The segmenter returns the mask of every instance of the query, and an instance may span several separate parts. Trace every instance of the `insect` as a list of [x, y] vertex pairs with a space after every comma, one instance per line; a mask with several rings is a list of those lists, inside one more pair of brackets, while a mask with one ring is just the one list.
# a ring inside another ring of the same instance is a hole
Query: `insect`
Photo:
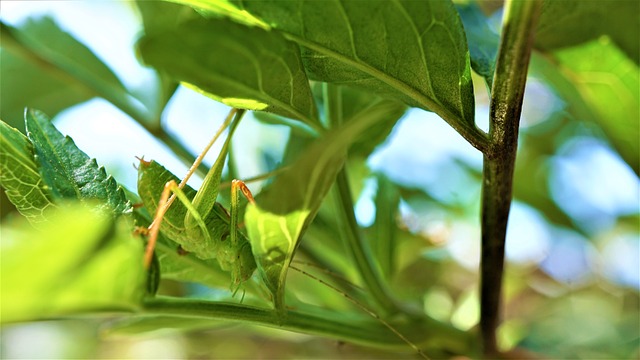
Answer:
[[[221, 173], [231, 138], [245, 110], [233, 109], [212, 140], [198, 157], [183, 179], [178, 183], [173, 175], [156, 163], [142, 160], [139, 168], [138, 191], [145, 205], [155, 213], [153, 221], [147, 230], [148, 242], [145, 254], [145, 266], [149, 267], [153, 258], [154, 247], [160, 231], [179, 244], [181, 249], [190, 252], [203, 259], [217, 259], [222, 269], [230, 272], [235, 293], [241, 284], [251, 277], [257, 266], [247, 237], [238, 230], [238, 205], [241, 192], [249, 201], [255, 204], [252, 194], [242, 181], [234, 180], [231, 185], [231, 206], [229, 212], [216, 200], [220, 186]], [[207, 174], [200, 189], [196, 192], [186, 187], [186, 183], [195, 171], [210, 148], [228, 125], [229, 133], [215, 162]], [[292, 266], [291, 268], [339, 293], [387, 328], [414, 349], [418, 355], [427, 358], [420, 348], [403, 335], [388, 322], [346, 293], [305, 271]], [[141, 187], [140, 184], [150, 183], [154, 179], [160, 186]], [[171, 206], [177, 199], [180, 203]]]
[[[238, 213], [239, 193], [244, 194], [248, 201], [254, 203], [253, 195], [242, 181], [234, 180], [231, 187], [231, 205], [229, 213], [216, 199], [218, 194], [223, 166], [232, 135], [245, 111], [233, 109], [208, 145], [195, 161], [185, 176], [179, 184], [169, 172], [155, 162], [140, 161], [138, 187], [139, 195], [150, 212], [156, 212], [153, 221], [146, 231], [148, 235], [148, 243], [145, 251], [144, 264], [148, 268], [151, 263], [156, 242], [160, 231], [168, 237], [179, 244], [182, 249], [202, 259], [216, 259], [223, 270], [231, 272], [232, 284], [236, 291], [242, 282], [250, 278], [257, 266], [247, 237], [238, 230]], [[207, 174], [200, 189], [194, 193], [185, 189], [186, 183], [199, 166], [208, 151], [227, 126], [229, 133], [215, 162]], [[158, 201], [159, 187], [144, 187], [140, 184], [148, 184], [159, 179], [168, 179], [162, 188], [161, 194]], [[177, 199], [181, 205], [171, 206]]]

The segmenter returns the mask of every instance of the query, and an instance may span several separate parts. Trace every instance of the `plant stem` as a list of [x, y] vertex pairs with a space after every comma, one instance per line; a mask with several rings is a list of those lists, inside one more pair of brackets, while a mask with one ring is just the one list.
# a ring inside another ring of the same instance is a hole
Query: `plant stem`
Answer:
[[382, 278], [376, 270], [370, 256], [365, 248], [355, 216], [353, 209], [354, 207], [346, 170], [344, 167], [338, 174], [336, 179], [337, 193], [337, 205], [338, 219], [341, 231], [346, 240], [348, 250], [353, 258], [358, 271], [370, 294], [373, 299], [382, 310], [388, 314], [397, 313], [399, 310], [397, 305], [390, 295], [386, 287], [383, 285]]
[[[270, 327], [307, 334], [323, 336], [351, 342], [362, 345], [395, 350], [412, 351], [409, 346], [379, 322], [350, 313], [338, 313], [314, 307], [287, 311], [284, 316], [279, 316], [279, 311], [238, 304], [179, 298], [157, 297], [144, 301], [142, 317], [135, 326], [129, 318], [121, 325], [116, 325], [115, 329], [142, 325], [146, 317], [151, 323], [156, 315], [165, 316], [187, 317], [197, 319], [226, 320]], [[470, 354], [474, 347], [473, 338], [468, 334], [449, 325], [430, 319], [424, 321], [411, 323], [393, 324], [394, 328], [409, 338], [412, 342], [421, 347], [445, 349], [458, 354]]]
[[489, 134], [491, 145], [488, 151], [484, 153], [484, 168], [482, 194], [482, 226], [480, 302], [481, 310], [480, 324], [484, 356], [492, 357], [498, 354], [496, 331], [499, 324], [501, 292], [504, 262], [505, 237], [512, 196], [512, 185], [517, 146], [519, 123], [529, 61], [534, 37], [535, 27], [542, 4], [541, 0], [522, 1], [508, 0], [505, 5], [505, 10], [501, 42], [496, 65], [490, 108], [490, 127]]
[[[383, 284], [381, 275], [376, 271], [376, 267], [364, 246], [363, 240], [353, 211], [354, 207], [346, 170], [343, 166], [336, 178], [337, 195], [338, 219], [342, 233], [347, 242], [348, 249], [355, 262], [361, 276], [375, 302], [387, 313], [393, 314], [400, 310]], [[340, 87], [332, 84], [324, 83], [323, 88], [324, 105], [328, 125], [332, 128], [338, 128], [342, 123], [342, 100]]]

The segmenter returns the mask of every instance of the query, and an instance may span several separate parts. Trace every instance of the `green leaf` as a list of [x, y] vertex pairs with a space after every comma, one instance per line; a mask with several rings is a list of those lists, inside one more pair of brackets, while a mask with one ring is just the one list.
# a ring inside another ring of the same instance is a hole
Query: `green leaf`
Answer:
[[[43, 109], [56, 113], [62, 109], [95, 96], [104, 96], [111, 100], [128, 101], [125, 88], [113, 73], [91, 50], [64, 31], [48, 16], [36, 20], [30, 19], [17, 29], [0, 22], [0, 28], [3, 40], [2, 47], [3, 58], [2, 71], [3, 81], [2, 87], [8, 91], [2, 91], [3, 110], [1, 114], [3, 118], [14, 118], [22, 113], [25, 106], [37, 106], [44, 105]], [[25, 76], [32, 78], [35, 82], [27, 82]], [[26, 70], [26, 73], [15, 73], [16, 70]], [[11, 55], [5, 59], [5, 55]], [[4, 104], [10, 107], [5, 108]]]
[[71, 138], [63, 136], [55, 127], [46, 115], [36, 110], [27, 110], [25, 116], [27, 135], [33, 144], [40, 173], [46, 185], [50, 188], [54, 198], [66, 198], [83, 200], [94, 199], [101, 201], [100, 208], [106, 209], [115, 214], [120, 214], [130, 211], [131, 205], [127, 200], [123, 190], [119, 186], [113, 177], [107, 175], [103, 167], [99, 167], [94, 159], [90, 159], [85, 153], [78, 149]]
[[[25, 107], [37, 108], [53, 116], [65, 109], [93, 98], [95, 93], [76, 82], [63, 80], [52, 71], [37, 65], [1, 47], [0, 52], [0, 76], [2, 80], [0, 84], [0, 117], [13, 127], [17, 128], [24, 133], [24, 111]], [[3, 45], [10, 41], [3, 35]]]
[[560, 1], [544, 1], [536, 33], [536, 47], [545, 50], [553, 50], [578, 45], [592, 40], [604, 35], [608, 36], [625, 54], [637, 64], [640, 60], [640, 15], [640, 2], [633, 0], [618, 0], [605, 3], [597, 1], [568, 0]]
[[607, 39], [603, 38], [579, 46], [557, 51], [554, 56], [557, 66], [552, 66], [542, 58], [536, 57], [533, 62], [535, 71], [541, 72], [562, 98], [567, 102], [569, 111], [579, 120], [593, 121], [601, 127], [608, 140], [629, 166], [638, 174], [640, 173], [640, 145], [638, 141], [640, 137], [640, 102], [640, 71], [637, 64], [632, 61]]
[[245, 218], [247, 222], [247, 230], [260, 275], [272, 295], [276, 309], [284, 310], [284, 285], [286, 278], [286, 271], [310, 213], [309, 210], [292, 211], [286, 214], [277, 214], [266, 211], [257, 206], [249, 205], [245, 213]]
[[139, 42], [139, 48], [145, 62], [223, 103], [238, 108], [273, 112], [284, 116], [305, 121], [308, 125], [318, 128], [316, 109], [310, 91], [307, 78], [302, 68], [298, 47], [278, 34], [261, 29], [242, 26], [223, 19], [201, 19], [185, 23], [170, 31], [155, 35], [146, 36]]
[[[384, 101], [381, 106], [368, 108], [376, 110], [360, 112], [339, 128], [327, 132], [325, 136], [312, 143], [285, 172], [276, 178], [268, 190], [263, 191], [257, 199], [258, 206], [248, 205], [245, 215], [245, 223], [259, 271], [273, 296], [276, 308], [281, 309], [284, 304], [284, 284], [287, 269], [304, 231], [315, 216], [325, 196], [334, 182], [338, 172], [344, 164], [349, 147], [361, 138], [374, 124], [396, 117], [399, 110], [398, 103]], [[400, 107], [402, 113], [404, 108]]]
[[145, 293], [146, 273], [142, 264], [143, 248], [141, 240], [132, 236], [132, 227], [127, 218], [121, 216], [117, 222], [110, 215], [79, 204], [73, 204], [46, 214], [49, 221], [43, 223], [40, 230], [32, 228], [25, 222], [15, 222], [11, 224], [3, 224], [2, 259], [2, 296], [0, 300], [2, 311], [1, 323], [42, 319], [95, 311], [111, 311], [134, 310], [138, 308]]
[[484, 78], [490, 90], [493, 81], [493, 77], [495, 70], [495, 64], [500, 40], [498, 34], [493, 31], [489, 26], [487, 18], [475, 2], [468, 3], [456, 3], [456, 7], [464, 25], [466, 32], [466, 36], [469, 46], [471, 65], [474, 71]]
[[6, 191], [7, 196], [20, 212], [33, 223], [39, 223], [45, 220], [43, 213], [45, 209], [53, 205], [50, 199], [51, 195], [45, 185], [38, 171], [37, 165], [33, 158], [33, 146], [26, 137], [16, 129], [9, 126], [0, 119], [0, 183]]
[[156, 1], [152, 2], [146, 1], [136, 1], [136, 5], [140, 13], [142, 22], [144, 27], [144, 33], [147, 35], [153, 35], [160, 34], [176, 27], [180, 24], [201, 17], [190, 7], [184, 6], [164, 1]]
[[[25, 98], [16, 100], [21, 109], [30, 102], [30, 93], [37, 97], [42, 97], [43, 91], [52, 86], [47, 79], [52, 78], [65, 85], [62, 89], [68, 91], [77, 96], [77, 101], [85, 96], [89, 98], [96, 96], [102, 97], [132, 117], [141, 122], [152, 122], [148, 111], [144, 108], [142, 100], [135, 98], [122, 84], [113, 72], [86, 46], [64, 31], [49, 17], [45, 17], [35, 20], [31, 19], [27, 21], [19, 28], [15, 28], [0, 22], [0, 30], [3, 39], [2, 46], [2, 51], [7, 51], [39, 68], [43, 72], [48, 75], [44, 78], [46, 87], [42, 89], [24, 89]], [[19, 88], [32, 85], [19, 77], [15, 77], [17, 83], [5, 84], [10, 90], [15, 86]], [[48, 100], [43, 103], [53, 105], [54, 110], [59, 111], [58, 106], [52, 104], [52, 100]], [[70, 98], [60, 102], [69, 105], [73, 105]], [[2, 92], [2, 98], [6, 97], [6, 92]], [[52, 96], [58, 95], [43, 93]]]
[[167, 0], [169, 1], [185, 5], [192, 7], [202, 14], [207, 15], [213, 14], [226, 16], [235, 21], [250, 26], [257, 26], [268, 30], [269, 26], [265, 23], [252, 15], [246, 11], [239, 9], [229, 1], [225, 0]]
[[462, 128], [474, 133], [474, 103], [468, 53], [462, 25], [454, 7], [450, 1], [381, 1], [365, 2], [353, 0], [349, 1], [238, 1], [241, 6], [273, 27], [286, 33], [287, 37], [303, 46], [303, 58], [306, 69], [312, 79], [357, 86], [382, 94], [400, 98], [408, 104], [435, 112], [457, 129]]

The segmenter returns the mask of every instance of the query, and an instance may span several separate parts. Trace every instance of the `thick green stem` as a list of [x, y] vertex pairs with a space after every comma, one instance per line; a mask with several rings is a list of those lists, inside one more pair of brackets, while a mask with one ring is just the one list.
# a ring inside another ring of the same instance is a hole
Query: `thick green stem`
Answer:
[[480, 324], [483, 348], [486, 357], [495, 356], [498, 352], [496, 333], [500, 320], [500, 308], [506, 231], [512, 196], [512, 183], [517, 147], [519, 123], [529, 61], [534, 37], [535, 27], [542, 4], [542, 0], [520, 1], [506, 1], [501, 43], [498, 55], [492, 91], [489, 134], [491, 145], [488, 151], [484, 153], [484, 166], [482, 198], [481, 291], [481, 315]]
[[[143, 305], [143, 315], [138, 324], [133, 325], [131, 319], [126, 320], [121, 324], [115, 325], [112, 331], [132, 326], [143, 326], [145, 316], [150, 322], [155, 319], [152, 315], [184, 317], [197, 319], [226, 320], [270, 327], [307, 334], [317, 335], [390, 350], [413, 351], [409, 346], [378, 321], [362, 316], [342, 312], [338, 313], [317, 308], [288, 310], [283, 317], [277, 311], [238, 304], [186, 299], [161, 297], [146, 300]], [[459, 354], [470, 354], [475, 347], [473, 338], [468, 334], [451, 326], [429, 319], [421, 319], [425, 321], [392, 325], [419, 347], [444, 350]]]
[[[337, 188], [338, 219], [343, 235], [346, 239], [348, 250], [351, 254], [362, 278], [372, 297], [379, 307], [388, 313], [396, 313], [400, 310], [391, 297], [383, 283], [381, 275], [375, 270], [375, 265], [368, 254], [364, 246], [363, 240], [353, 211], [354, 207], [346, 169], [343, 168], [338, 174], [336, 182]], [[327, 116], [327, 123], [334, 128], [339, 126], [343, 123], [342, 112], [342, 98], [339, 86], [325, 83], [323, 90], [325, 109]]]
[[336, 182], [337, 190], [337, 208], [339, 225], [342, 233], [345, 238], [348, 250], [354, 260], [356, 267], [372, 298], [379, 307], [388, 314], [398, 313], [399, 309], [397, 305], [390, 295], [383, 283], [381, 275], [376, 270], [370, 256], [365, 248], [355, 216], [354, 211], [354, 206], [346, 169], [343, 168], [338, 174]]

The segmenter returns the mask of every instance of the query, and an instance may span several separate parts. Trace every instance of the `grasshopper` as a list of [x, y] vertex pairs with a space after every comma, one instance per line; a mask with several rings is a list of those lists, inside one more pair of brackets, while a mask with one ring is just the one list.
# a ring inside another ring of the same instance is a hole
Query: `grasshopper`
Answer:
[[[156, 164], [141, 160], [139, 169], [138, 190], [143, 202], [150, 212], [156, 212], [153, 221], [145, 231], [148, 235], [148, 243], [145, 251], [144, 264], [148, 268], [151, 263], [159, 231], [180, 245], [183, 250], [193, 253], [201, 259], [217, 259], [222, 269], [231, 273], [232, 285], [237, 290], [242, 282], [250, 278], [257, 266], [248, 239], [238, 229], [238, 212], [239, 194], [243, 193], [250, 203], [255, 203], [252, 194], [241, 180], [233, 180], [231, 188], [231, 205], [229, 213], [217, 200], [222, 171], [231, 138], [245, 110], [232, 109], [219, 130], [191, 167], [179, 185], [175, 180], [167, 181], [158, 200], [157, 193], [143, 189], [140, 184], [159, 173], [166, 178], [168, 172]], [[191, 199], [187, 194], [185, 187], [188, 180], [198, 167], [208, 151], [228, 125], [229, 132], [218, 157], [206, 176], [201, 187]], [[184, 207], [171, 206], [177, 198]], [[155, 165], [155, 171], [151, 171], [151, 166]]]
[[[228, 213], [216, 200], [220, 184], [222, 170], [231, 138], [245, 110], [233, 109], [219, 130], [191, 167], [179, 184], [174, 180], [167, 181], [158, 200], [157, 194], [160, 190], [149, 192], [140, 186], [146, 176], [164, 179], [171, 174], [160, 166], [141, 160], [139, 173], [139, 195], [150, 211], [156, 211], [153, 221], [147, 229], [148, 239], [144, 262], [146, 267], [150, 266], [156, 241], [160, 231], [171, 239], [180, 244], [181, 248], [203, 259], [217, 259], [222, 269], [231, 272], [232, 286], [237, 290], [242, 283], [251, 277], [257, 266], [248, 240], [245, 235], [238, 230], [238, 205], [241, 192], [251, 203], [255, 204], [252, 194], [242, 181], [233, 180], [231, 187], [231, 205]], [[195, 171], [210, 148], [228, 125], [229, 134], [214, 164], [207, 174], [200, 189], [193, 196], [193, 192], [185, 184]], [[411, 347], [423, 358], [428, 358], [417, 346], [386, 321], [351, 296], [321, 279], [295, 267], [290, 267], [338, 292], [392, 332]], [[170, 207], [177, 198], [184, 207]]]

